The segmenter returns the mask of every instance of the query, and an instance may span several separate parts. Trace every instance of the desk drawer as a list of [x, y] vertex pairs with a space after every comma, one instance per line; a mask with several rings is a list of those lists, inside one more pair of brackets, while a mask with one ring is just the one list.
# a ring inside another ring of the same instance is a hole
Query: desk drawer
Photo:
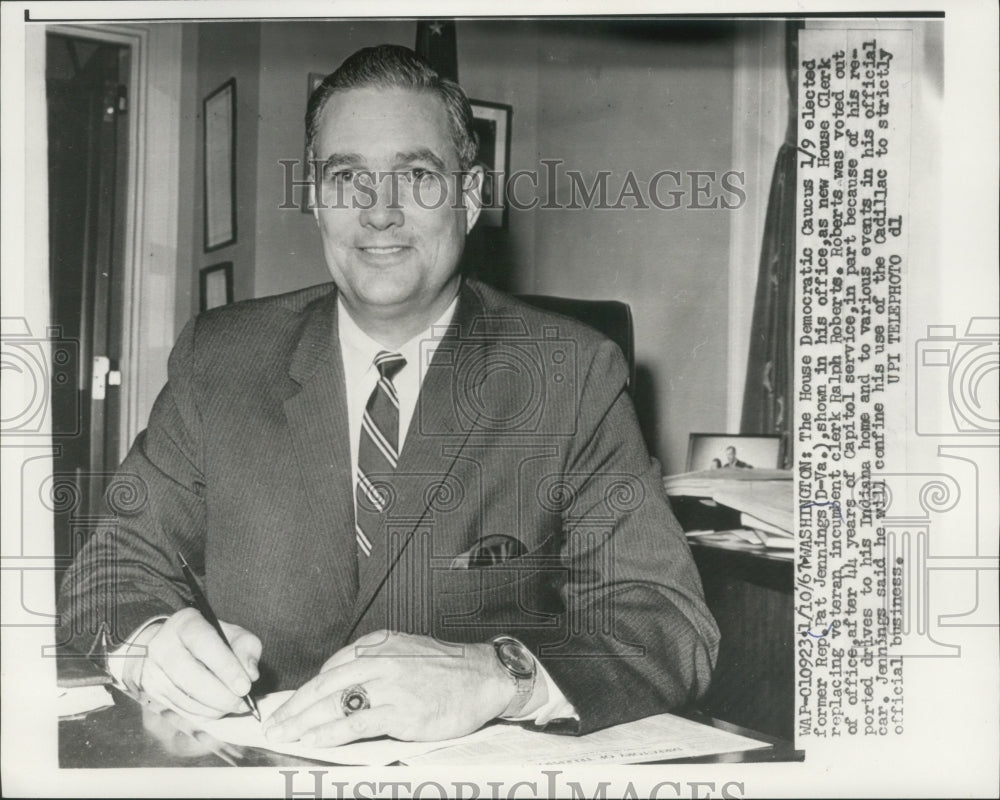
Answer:
[[793, 562], [760, 554], [728, 550], [703, 544], [692, 543], [692, 552], [703, 582], [707, 604], [717, 621], [721, 634], [719, 658], [711, 687], [699, 707], [711, 716], [790, 740], [794, 737]]

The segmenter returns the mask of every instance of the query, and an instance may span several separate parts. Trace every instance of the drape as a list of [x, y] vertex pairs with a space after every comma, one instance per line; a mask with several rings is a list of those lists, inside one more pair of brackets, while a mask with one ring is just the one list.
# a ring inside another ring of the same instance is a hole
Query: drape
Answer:
[[796, 96], [797, 25], [793, 24], [787, 28], [786, 78], [789, 85], [789, 123], [785, 141], [779, 149], [771, 183], [764, 228], [750, 340], [740, 431], [744, 434], [777, 434], [781, 436], [780, 465], [791, 469], [793, 459], [791, 430], [794, 380], [796, 172], [798, 152], [796, 148], [797, 125]]
[[794, 300], [795, 193], [797, 149], [785, 142], [779, 150], [769, 197], [755, 300], [741, 423], [741, 434], [778, 434], [782, 436], [781, 463], [788, 468], [791, 462], [790, 429], [793, 396]]

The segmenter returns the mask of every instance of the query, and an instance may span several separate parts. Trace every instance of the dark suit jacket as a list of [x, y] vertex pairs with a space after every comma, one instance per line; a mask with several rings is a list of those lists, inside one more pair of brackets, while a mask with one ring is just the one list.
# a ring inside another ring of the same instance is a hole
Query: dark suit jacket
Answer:
[[[532, 308], [474, 281], [465, 281], [452, 326], [430, 364], [392, 483], [392, 497], [372, 557], [358, 562], [353, 528], [353, 493], [342, 360], [337, 335], [336, 291], [331, 284], [202, 313], [184, 329], [171, 355], [168, 381], [120, 471], [135, 493], [117, 507], [119, 525], [112, 536], [95, 536], [68, 573], [59, 598], [65, 638], [89, 648], [97, 622], [106, 621], [119, 642], [151, 616], [171, 613], [191, 601], [175, 561], [179, 549], [201, 575], [218, 616], [256, 633], [263, 642], [261, 690], [297, 687], [314, 675], [325, 659], [352, 639], [380, 628], [426, 634], [451, 642], [484, 642], [503, 632], [529, 645], [580, 714], [582, 732], [677, 706], [696, 697], [708, 684], [718, 636], [683, 534], [668, 507], [657, 464], [647, 454], [626, 389], [626, 366], [618, 348], [588, 326]], [[514, 536], [526, 545], [525, 555], [486, 569], [451, 570], [451, 560], [490, 533]]]

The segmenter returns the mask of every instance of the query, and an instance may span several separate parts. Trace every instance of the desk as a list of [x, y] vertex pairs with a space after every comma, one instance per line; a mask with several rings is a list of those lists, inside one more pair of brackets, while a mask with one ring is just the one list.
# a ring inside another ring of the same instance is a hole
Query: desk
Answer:
[[[793, 616], [794, 562], [761, 550], [731, 549], [719, 544], [700, 543], [691, 538], [691, 549], [703, 583], [707, 605], [718, 623], [721, 635], [719, 658], [711, 686], [700, 707], [707, 714], [789, 740], [794, 738], [794, 683]], [[740, 527], [739, 512], [721, 505], [706, 505], [696, 498], [671, 497], [672, 506], [685, 530], [722, 530]]]
[[[224, 744], [195, 729], [187, 721], [175, 714], [165, 715], [154, 713], [122, 693], [113, 690], [115, 705], [77, 719], [59, 720], [59, 763], [61, 768], [207, 767], [236, 766], [316, 766], [326, 763], [250, 748]], [[675, 759], [675, 763], [740, 763], [802, 760], [803, 754], [787, 742], [691, 712], [685, 716], [718, 728], [772, 743], [772, 748], [697, 758]]]
[[223, 743], [198, 730], [185, 719], [174, 713], [159, 714], [112, 687], [115, 706], [93, 711], [83, 717], [59, 720], [59, 764], [61, 768], [209, 767], [232, 766], [314, 766], [322, 762]]

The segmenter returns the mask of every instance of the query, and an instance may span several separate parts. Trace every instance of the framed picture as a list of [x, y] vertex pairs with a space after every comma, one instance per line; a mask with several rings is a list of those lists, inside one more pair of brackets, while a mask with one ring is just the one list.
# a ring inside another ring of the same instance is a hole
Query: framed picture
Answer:
[[200, 294], [199, 308], [203, 311], [233, 303], [233, 262], [222, 262], [202, 269], [199, 274]]
[[[309, 72], [307, 82], [307, 90], [306, 99], [307, 103], [313, 92], [322, 83], [326, 76], [324, 73]], [[309, 168], [309, 156], [306, 135], [304, 131], [303, 157], [302, 161], [301, 178], [304, 181], [308, 179], [310, 175]], [[299, 207], [302, 213], [311, 213], [311, 209], [309, 204], [308, 189], [303, 186], [299, 201]]]
[[470, 100], [474, 119], [473, 126], [479, 142], [477, 160], [486, 168], [486, 178], [483, 188], [483, 208], [479, 223], [488, 227], [506, 227], [508, 214], [506, 187], [509, 171], [512, 106], [480, 100]]
[[687, 471], [697, 471], [713, 469], [776, 469], [780, 467], [780, 435], [755, 435], [708, 433], [690, 433], [687, 463]]
[[237, 234], [236, 225], [236, 79], [232, 78], [206, 97], [203, 102], [204, 196], [204, 251], [210, 252], [235, 242]]

